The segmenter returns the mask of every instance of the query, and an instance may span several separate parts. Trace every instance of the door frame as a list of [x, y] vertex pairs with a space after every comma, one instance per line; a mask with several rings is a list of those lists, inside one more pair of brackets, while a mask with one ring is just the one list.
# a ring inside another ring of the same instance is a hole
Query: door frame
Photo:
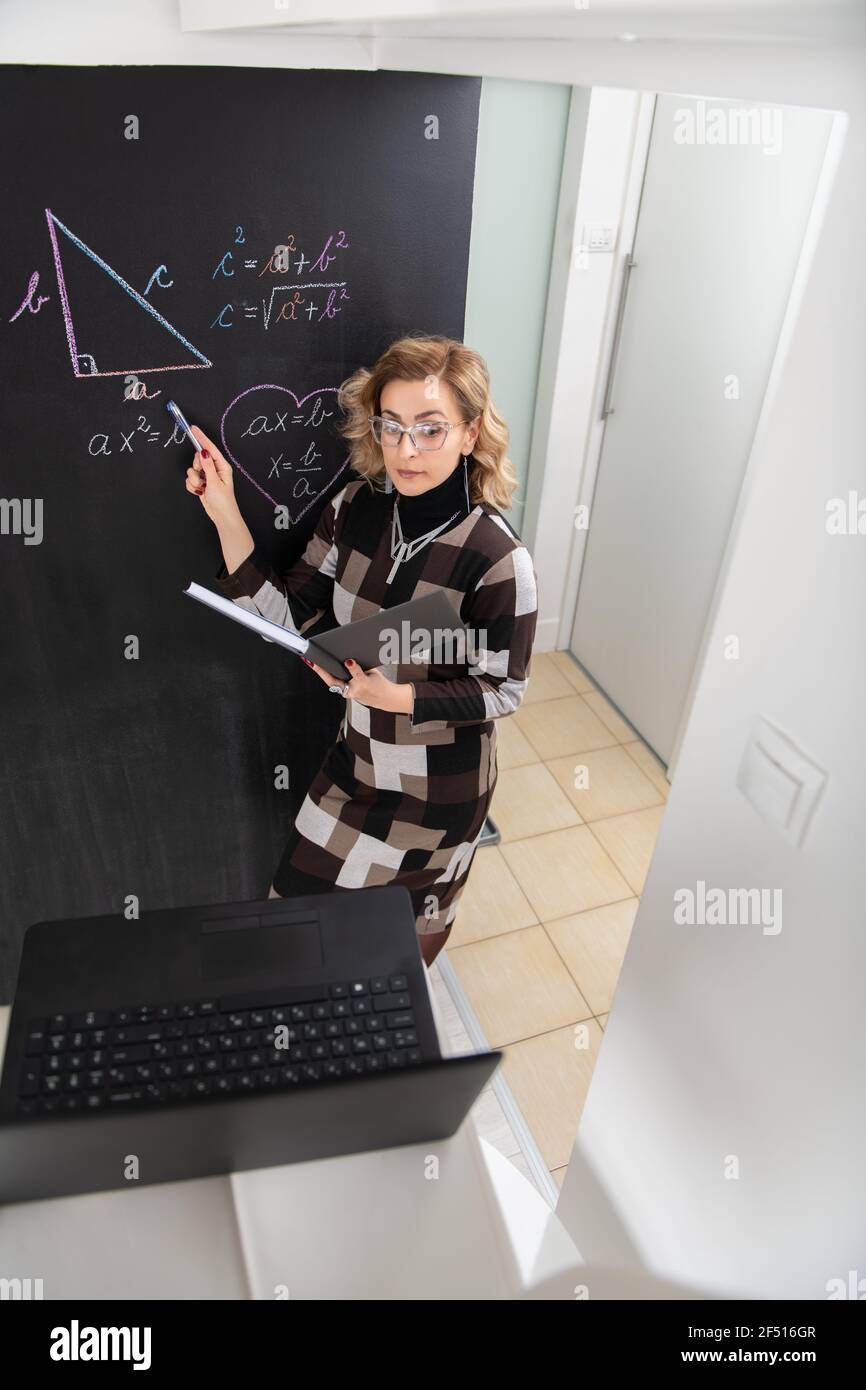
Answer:
[[[599, 354], [599, 370], [596, 377], [578, 489], [570, 516], [574, 517], [577, 507], [585, 506], [591, 522], [592, 507], [605, 435], [605, 423], [601, 415], [608, 378], [615, 365], [612, 361], [615, 345], [616, 319], [622, 293], [627, 262], [633, 251], [649, 152], [656, 101], [656, 93], [641, 93], [636, 116], [631, 160], [623, 193], [623, 207], [602, 343]], [[572, 522], [573, 540], [563, 588], [556, 648], [570, 650], [577, 605], [578, 593], [588, 537], [588, 530], [575, 530]]]
[[[577, 507], [592, 498], [603, 429], [600, 412], [620, 290], [621, 248], [631, 246], [641, 182], [647, 159], [654, 94], [624, 89], [573, 87], [560, 181], [559, 204], [550, 257], [550, 269], [521, 532], [533, 554], [540, 592], [535, 647], [537, 651], [555, 651], [569, 646], [586, 533], [573, 528]], [[617, 228], [614, 251], [580, 256], [585, 226], [599, 223]]]

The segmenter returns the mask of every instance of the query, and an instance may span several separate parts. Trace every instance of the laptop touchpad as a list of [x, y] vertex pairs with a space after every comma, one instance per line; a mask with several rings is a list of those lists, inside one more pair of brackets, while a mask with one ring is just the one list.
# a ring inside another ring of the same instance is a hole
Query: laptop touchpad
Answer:
[[255, 919], [246, 919], [243, 928], [231, 929], [221, 924], [220, 929], [208, 932], [206, 925], [201, 937], [202, 979], [207, 980], [231, 979], [240, 981], [249, 978], [264, 986], [280, 983], [279, 975], [284, 974], [287, 982], [294, 971], [322, 966], [324, 958], [319, 924], [308, 921], [278, 925], [271, 916], [255, 926]]

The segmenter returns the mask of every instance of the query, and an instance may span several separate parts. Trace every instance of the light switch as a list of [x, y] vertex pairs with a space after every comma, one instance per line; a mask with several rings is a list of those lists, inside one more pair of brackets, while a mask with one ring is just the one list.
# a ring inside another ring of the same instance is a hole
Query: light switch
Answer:
[[774, 825], [794, 844], [800, 845], [827, 777], [827, 772], [805, 754], [784, 731], [760, 716], [755, 724], [738, 772], [736, 784], [764, 820]]

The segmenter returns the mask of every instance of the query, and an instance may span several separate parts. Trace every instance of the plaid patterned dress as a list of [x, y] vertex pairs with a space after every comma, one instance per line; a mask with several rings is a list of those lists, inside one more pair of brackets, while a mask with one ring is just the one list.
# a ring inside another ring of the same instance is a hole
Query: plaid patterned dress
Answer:
[[[223, 565], [216, 579], [226, 597], [303, 634], [331, 609], [340, 626], [441, 588], [470, 630], [475, 650], [427, 652], [432, 657], [455, 657], [448, 665], [414, 661], [381, 667], [386, 678], [415, 685], [412, 714], [385, 712], [347, 699], [342, 725], [302, 804], [273, 882], [280, 896], [399, 883], [410, 891], [419, 935], [451, 928], [497, 781], [496, 720], [512, 713], [520, 704], [527, 686], [537, 613], [536, 578], [529, 552], [496, 508], [480, 502], [467, 513], [462, 469], [417, 498], [400, 497], [400, 514], [406, 536], [418, 536], [459, 510], [459, 518], [412, 558], [401, 563], [391, 583], [391, 524], [395, 494], [361, 479], [348, 483], [324, 508], [303, 556], [281, 577], [257, 548], [230, 576]], [[412, 503], [424, 509], [424, 526], [410, 529]]]

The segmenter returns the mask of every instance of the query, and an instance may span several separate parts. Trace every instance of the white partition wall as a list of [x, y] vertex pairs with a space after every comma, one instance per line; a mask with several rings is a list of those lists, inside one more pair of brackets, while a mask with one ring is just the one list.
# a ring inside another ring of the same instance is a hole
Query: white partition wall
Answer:
[[[806, 249], [777, 369], [750, 463], [730, 562], [702, 661], [677, 771], [557, 1210], [586, 1257], [649, 1265], [659, 1274], [719, 1291], [769, 1297], [825, 1298], [863, 1275], [866, 1235], [862, 1164], [866, 1135], [862, 1067], [866, 1048], [863, 824], [864, 820], [863, 645], [856, 639], [864, 617], [864, 536], [829, 534], [827, 504], [862, 486], [866, 407], [861, 383], [866, 287], [859, 229], [866, 214], [866, 105], [853, 88], [854, 64], [839, 58], [837, 91], [851, 118], [843, 139], [841, 119], [831, 135], [830, 158]], [[827, 785], [804, 841], [796, 847], [748, 803], [735, 784], [746, 742], [758, 715], [769, 717], [828, 771]], [[685, 925], [674, 920], [677, 895], [704, 889], [731, 894], [756, 888], [774, 895], [777, 922]], [[726, 638], [738, 638], [740, 659], [726, 659]]]

